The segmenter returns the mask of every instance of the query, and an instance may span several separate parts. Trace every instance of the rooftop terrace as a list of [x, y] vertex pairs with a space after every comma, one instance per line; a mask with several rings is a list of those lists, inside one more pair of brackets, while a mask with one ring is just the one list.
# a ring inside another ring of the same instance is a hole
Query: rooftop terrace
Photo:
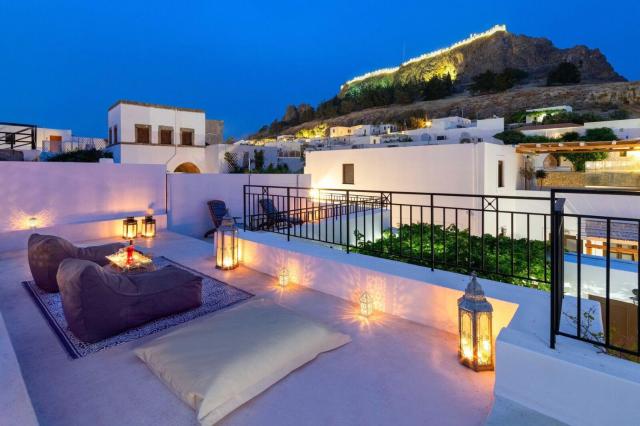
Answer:
[[[369, 320], [364, 320], [356, 313], [354, 305], [336, 297], [297, 285], [281, 291], [273, 277], [245, 267], [225, 272], [215, 269], [211, 243], [164, 231], [144, 248], [255, 294], [273, 299], [283, 305], [350, 335], [354, 341], [341, 349], [320, 355], [317, 360], [297, 370], [269, 390], [243, 406], [222, 422], [229, 425], [300, 424], [424, 424], [436, 418], [439, 424], [466, 425], [482, 424], [490, 413], [493, 399], [494, 373], [477, 374], [457, 363], [457, 336], [390, 315], [377, 313]], [[25, 383], [39, 422], [44, 425], [95, 424], [125, 424], [182, 425], [197, 424], [193, 411], [170, 392], [131, 351], [148, 339], [157, 338], [156, 334], [75, 360], [70, 358], [20, 282], [31, 278], [24, 249], [0, 254], [0, 308], [23, 373]], [[93, 242], [110, 242], [114, 239]]]

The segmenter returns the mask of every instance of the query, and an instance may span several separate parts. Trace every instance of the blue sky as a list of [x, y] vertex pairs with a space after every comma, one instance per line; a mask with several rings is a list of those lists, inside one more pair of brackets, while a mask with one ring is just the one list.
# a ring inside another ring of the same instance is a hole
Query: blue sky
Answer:
[[302, 1], [134, 1], [62, 1], [0, 0], [0, 46], [3, 59], [0, 68], [0, 121], [18, 121], [56, 128], [71, 128], [76, 135], [105, 137], [108, 107], [118, 98], [206, 109], [208, 118], [225, 119], [225, 135], [242, 136], [282, 115], [287, 104], [305, 102], [313, 105], [334, 95], [343, 81], [375, 68], [395, 65], [402, 60], [403, 48], [407, 58], [451, 44], [473, 32], [483, 31], [495, 24], [505, 23], [512, 33], [549, 37], [559, 48], [580, 44], [601, 49], [617, 71], [630, 80], [640, 80], [640, 34], [637, 30], [640, 8], [638, 0], [623, 0], [614, 2], [588, 1], [481, 2], [475, 1]]

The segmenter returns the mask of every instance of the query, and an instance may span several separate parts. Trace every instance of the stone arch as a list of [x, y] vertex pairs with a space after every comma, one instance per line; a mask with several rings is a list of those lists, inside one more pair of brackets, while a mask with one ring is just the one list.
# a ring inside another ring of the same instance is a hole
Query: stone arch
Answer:
[[543, 163], [543, 168], [546, 169], [551, 169], [556, 168], [560, 165], [559, 164], [557, 157], [553, 154], [549, 154], [544, 158]]
[[176, 173], [197, 173], [195, 174], [201, 173], [200, 170], [194, 163], [190, 162], [185, 162], [176, 167], [177, 168], [173, 171]]

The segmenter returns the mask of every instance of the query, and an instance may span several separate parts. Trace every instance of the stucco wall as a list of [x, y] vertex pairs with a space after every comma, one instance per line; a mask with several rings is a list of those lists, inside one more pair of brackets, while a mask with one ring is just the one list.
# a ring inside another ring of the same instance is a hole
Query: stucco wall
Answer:
[[[0, 250], [21, 247], [31, 231], [29, 218], [36, 217], [36, 229], [48, 229], [66, 227], [100, 221], [104, 225], [98, 234], [86, 237], [98, 238], [113, 235], [118, 229], [117, 222], [128, 215], [141, 216], [150, 208], [157, 214], [165, 213], [165, 173], [163, 167], [152, 165], [130, 165], [86, 163], [10, 162], [5, 162], [0, 169], [0, 181], [5, 182], [0, 187], [3, 214], [0, 218]], [[82, 241], [82, 236], [77, 236], [78, 241]]]
[[243, 186], [248, 184], [261, 185], [288, 186], [296, 186], [305, 187], [310, 185], [310, 176], [306, 175], [284, 174], [261, 175], [237, 174], [171, 174], [167, 176], [169, 189], [168, 196], [169, 215], [168, 220], [168, 227], [173, 231], [196, 237], [202, 237], [212, 226], [206, 202], [215, 199], [224, 200], [232, 216], [243, 217]]

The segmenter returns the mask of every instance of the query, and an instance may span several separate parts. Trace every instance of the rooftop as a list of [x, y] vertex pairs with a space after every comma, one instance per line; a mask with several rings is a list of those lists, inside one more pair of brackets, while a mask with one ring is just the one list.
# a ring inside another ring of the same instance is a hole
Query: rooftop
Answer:
[[[463, 425], [483, 424], [492, 406], [494, 373], [478, 374], [458, 364], [456, 357], [457, 336], [383, 313], [376, 313], [368, 322], [359, 318], [352, 304], [333, 296], [299, 286], [282, 291], [275, 285], [275, 278], [245, 267], [229, 272], [215, 270], [211, 243], [165, 231], [143, 248], [210, 275], [261, 297], [267, 297], [310, 318], [324, 323], [351, 336], [354, 341], [339, 350], [320, 355], [317, 360], [293, 372], [281, 382], [243, 406], [225, 419], [222, 424], [241, 425], [287, 424], [325, 425], [330, 424], [426, 424], [431, 419], [441, 419], [440, 424]], [[2, 253], [0, 260], [0, 274], [4, 277], [0, 290], [0, 306], [38, 419], [42, 425], [94, 424], [119, 424], [144, 421], [145, 425], [196, 425], [194, 411], [173, 395], [132, 352], [135, 347], [166, 332], [162, 332], [78, 359], [71, 359], [20, 282], [31, 278], [25, 250]], [[114, 239], [88, 242], [107, 243]]]
[[204, 113], [206, 112], [202, 109], [188, 108], [171, 106], [159, 104], [141, 102], [137, 101], [125, 100], [117, 100], [110, 108], [109, 106], [109, 111], [117, 106], [122, 104], [140, 106], [173, 110], [189, 112]]

